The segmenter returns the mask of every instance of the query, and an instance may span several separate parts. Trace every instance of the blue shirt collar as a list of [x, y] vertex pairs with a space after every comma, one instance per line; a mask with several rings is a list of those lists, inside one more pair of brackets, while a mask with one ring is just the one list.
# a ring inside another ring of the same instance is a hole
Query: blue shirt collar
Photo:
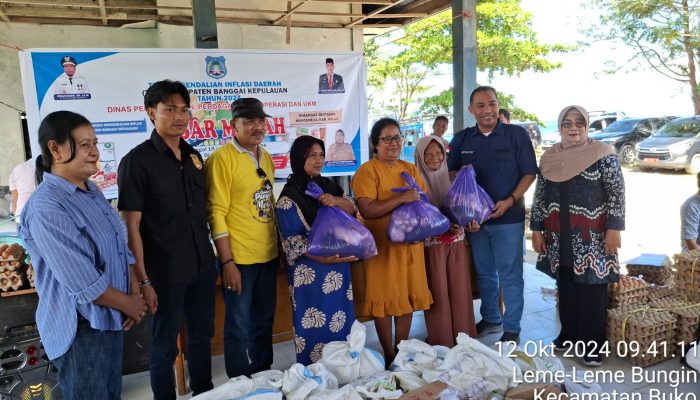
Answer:
[[[499, 120], [494, 128], [494, 129], [491, 134], [501, 135], [505, 133], [504, 126], [504, 124]], [[482, 134], [478, 127], [478, 125], [475, 125], [470, 131], [471, 136], [477, 136]]]
[[[54, 186], [64, 191], [69, 194], [72, 194], [79, 190], [83, 191], [77, 186], [63, 178], [52, 174], [48, 172], [44, 172], [43, 177], [43, 183], [50, 184], [48, 185]], [[91, 192], [95, 190], [99, 190], [94, 182], [89, 179], [85, 181], [89, 192]]]

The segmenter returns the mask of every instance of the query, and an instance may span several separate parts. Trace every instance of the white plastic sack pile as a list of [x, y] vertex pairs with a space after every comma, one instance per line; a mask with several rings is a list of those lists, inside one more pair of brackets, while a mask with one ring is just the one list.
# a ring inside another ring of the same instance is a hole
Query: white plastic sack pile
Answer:
[[359, 379], [350, 383], [363, 398], [372, 399], [397, 399], [402, 396], [405, 392], [419, 388], [427, 383], [414, 372], [406, 371], [382, 371], [372, 376]]
[[[463, 395], [460, 391], [454, 388], [448, 387], [439, 393], [439, 400], [477, 400], [477, 398], [468, 397]], [[504, 400], [505, 396], [495, 393], [482, 398], [478, 398], [478, 400]]]
[[[556, 356], [548, 357], [535, 357], [537, 356], [530, 357], [524, 351], [516, 350], [511, 353], [516, 357], [512, 360], [520, 367], [522, 372], [533, 371], [546, 371], [550, 372], [565, 371], [565, 369], [560, 359]], [[556, 382], [537, 382], [540, 383], [558, 383]], [[507, 357], [505, 353], [503, 357]]]
[[439, 380], [458, 390], [461, 396], [472, 399], [489, 399], [496, 395], [504, 396], [508, 389], [518, 386], [513, 380], [522, 381], [522, 372], [519, 366], [513, 361], [499, 355], [499, 353], [465, 334], [461, 332], [457, 338], [457, 345], [449, 350], [441, 366], [432, 370], [425, 370], [423, 374], [424, 379], [439, 373]]
[[354, 387], [361, 396], [366, 399], [385, 399], [389, 400], [394, 399], [398, 399], [403, 393], [391, 372], [387, 371], [382, 371], [372, 376], [360, 379], [352, 382], [349, 385]]
[[[602, 391], [602, 387], [598, 383], [592, 382], [588, 382], [585, 376], [585, 371], [577, 371], [575, 380], [570, 377], [570, 372], [564, 380], [564, 388], [567, 394], [600, 394]], [[598, 398], [598, 396], [590, 397], [591, 398]]]
[[[392, 365], [392, 371], [404, 371], [413, 372], [420, 376], [426, 370], [430, 370], [438, 368], [443, 362], [444, 357], [451, 350], [444, 346], [432, 346], [417, 339], [401, 340], [398, 346], [399, 351]], [[432, 382], [437, 379], [428, 380], [424, 375], [423, 379], [428, 382]]]
[[288, 400], [301, 400], [305, 399], [311, 395], [329, 389], [338, 389], [338, 383], [336, 377], [331, 373], [320, 363], [315, 363], [305, 367], [301, 364], [297, 363], [290, 367], [284, 374], [282, 385], [282, 391]]
[[283, 397], [281, 391], [283, 376], [283, 372], [276, 370], [270, 370], [254, 374], [251, 378], [244, 376], [232, 378], [222, 385], [214, 389], [194, 397], [192, 399], [203, 400], [237, 400], [243, 398], [253, 400], [281, 400]]
[[356, 390], [350, 385], [346, 385], [341, 388], [336, 390], [329, 390], [319, 391], [311, 395], [307, 400], [363, 400]]
[[[549, 372], [566, 371], [561, 361], [558, 357], [531, 357], [522, 351], [516, 350], [511, 353], [516, 356], [514, 360], [521, 369], [522, 372], [533, 371], [551, 371]], [[567, 393], [587, 394], [590, 393], [601, 393], [602, 388], [599, 384], [586, 382], [583, 371], [577, 371], [577, 378], [573, 379], [570, 371], [565, 377], [563, 387]], [[550, 382], [546, 381], [541, 383], [551, 384], [561, 388], [560, 382]]]
[[366, 328], [362, 323], [355, 321], [352, 326], [350, 334], [347, 337], [347, 341], [337, 341], [331, 342], [325, 345], [319, 363], [323, 365], [337, 378], [338, 384], [342, 385], [360, 378], [372, 376], [376, 373], [384, 370], [384, 359], [380, 354], [373, 350], [365, 348], [366, 334]]
[[394, 371], [390, 373], [394, 378], [401, 389], [405, 392], [417, 389], [424, 385], [428, 383], [414, 372], [406, 371]]

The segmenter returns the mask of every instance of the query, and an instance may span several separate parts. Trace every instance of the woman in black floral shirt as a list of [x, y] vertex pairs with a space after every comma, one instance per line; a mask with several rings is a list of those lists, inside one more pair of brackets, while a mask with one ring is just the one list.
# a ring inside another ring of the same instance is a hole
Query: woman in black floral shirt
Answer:
[[539, 254], [537, 268], [556, 279], [559, 293], [559, 315], [562, 328], [554, 342], [555, 348], [562, 349], [583, 342], [574, 348], [587, 366], [602, 366], [600, 351], [605, 342], [606, 314], [608, 299], [608, 283], [619, 281], [619, 264], [617, 252], [621, 244], [620, 230], [624, 230], [625, 200], [623, 175], [615, 151], [606, 144], [588, 138], [588, 112], [580, 106], [570, 106], [561, 111], [558, 122], [562, 142], [545, 151], [541, 159], [531, 218], [533, 248]]

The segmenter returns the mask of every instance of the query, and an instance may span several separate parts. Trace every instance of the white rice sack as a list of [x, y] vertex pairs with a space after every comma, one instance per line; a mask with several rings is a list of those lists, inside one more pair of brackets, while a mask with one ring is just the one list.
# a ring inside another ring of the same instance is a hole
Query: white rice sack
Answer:
[[394, 375], [388, 371], [382, 371], [370, 377], [363, 378], [348, 384], [354, 387], [357, 392], [365, 399], [397, 399], [403, 395], [403, 393]]
[[384, 370], [384, 359], [380, 354], [373, 350], [365, 348], [366, 334], [366, 328], [362, 323], [355, 321], [352, 326], [350, 334], [347, 337], [347, 341], [336, 341], [325, 344], [320, 362], [337, 378], [339, 386], [348, 383], [362, 377], [367, 377]]
[[401, 371], [409, 371], [421, 374], [424, 369], [429, 368], [436, 368], [438, 364], [442, 362], [438, 360], [438, 351], [434, 348], [426, 343], [416, 339], [401, 340], [398, 346], [399, 351], [392, 365], [392, 370]]
[[402, 391], [406, 392], [417, 389], [423, 386], [428, 383], [417, 374], [413, 372], [407, 371], [393, 371], [391, 374], [394, 378]]
[[307, 400], [362, 400], [362, 398], [359, 394], [351, 385], [346, 385], [341, 388], [336, 390], [330, 390], [320, 391], [311, 395]]
[[194, 397], [192, 399], [203, 400], [229, 400], [242, 398], [260, 400], [281, 400], [283, 397], [281, 391], [283, 372], [275, 370], [265, 371], [252, 375], [252, 379], [244, 376], [235, 377], [223, 384], [209, 391]]
[[316, 363], [310, 365], [306, 367], [301, 364], [297, 363], [291, 366], [289, 370], [285, 371], [282, 384], [282, 391], [288, 400], [301, 400], [305, 399], [313, 393], [330, 389], [337, 389], [338, 385], [336, 377], [325, 368], [322, 364]]
[[[460, 333], [457, 338], [457, 345], [448, 352], [443, 363], [437, 370], [444, 372], [439, 376], [439, 380], [458, 390], [462, 394], [476, 398], [486, 398], [495, 394], [505, 395], [508, 389], [517, 386], [514, 379], [522, 380], [522, 372], [519, 366], [513, 361], [503, 357], [496, 351], [463, 333]], [[429, 371], [433, 374], [438, 371]], [[426, 378], [425, 372], [422, 378]]]

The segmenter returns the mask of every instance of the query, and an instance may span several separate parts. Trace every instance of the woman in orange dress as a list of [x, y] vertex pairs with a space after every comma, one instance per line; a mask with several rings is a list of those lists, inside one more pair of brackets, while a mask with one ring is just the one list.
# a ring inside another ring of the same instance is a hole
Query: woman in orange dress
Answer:
[[[425, 191], [425, 184], [415, 165], [399, 159], [403, 137], [400, 132], [398, 121], [385, 117], [374, 124], [370, 137], [375, 157], [360, 166], [353, 179], [352, 186], [360, 212], [366, 226], [373, 234], [379, 255], [364, 261], [366, 281], [366, 296], [361, 306], [360, 315], [374, 317], [376, 330], [383, 350], [387, 368], [396, 356], [396, 347], [399, 342], [408, 338], [414, 311], [428, 309], [432, 301], [425, 272], [423, 243], [400, 243], [390, 242], [388, 238], [388, 225], [393, 210], [405, 203], [419, 200], [419, 195], [414, 189], [401, 193], [391, 192], [392, 188], [407, 186], [400, 174], [406, 172], [413, 177], [420, 187]], [[392, 327], [395, 327], [395, 337], [392, 337]]]

